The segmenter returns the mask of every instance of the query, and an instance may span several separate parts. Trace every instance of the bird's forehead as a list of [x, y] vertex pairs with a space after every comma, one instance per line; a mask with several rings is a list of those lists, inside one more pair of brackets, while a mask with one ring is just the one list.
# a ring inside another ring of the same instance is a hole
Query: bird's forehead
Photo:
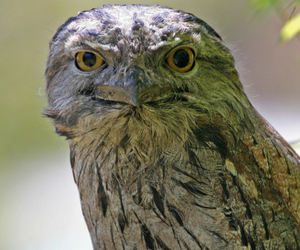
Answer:
[[158, 8], [152, 7], [137, 8], [124, 6], [110, 6], [110, 8], [101, 8], [79, 13], [75, 20], [68, 25], [67, 29], [72, 32], [66, 43], [68, 47], [80, 40], [91, 46], [97, 46], [97, 44], [108, 49], [118, 49], [121, 47], [135, 48], [137, 50], [141, 50], [141, 44], [144, 50], [146, 46], [148, 50], [155, 50], [167, 43], [180, 42], [180, 35], [190, 36], [190, 38], [194, 42], [200, 42], [201, 37], [199, 32], [195, 32], [198, 25], [197, 23], [188, 21], [193, 16], [184, 12], [175, 11], [171, 9]]

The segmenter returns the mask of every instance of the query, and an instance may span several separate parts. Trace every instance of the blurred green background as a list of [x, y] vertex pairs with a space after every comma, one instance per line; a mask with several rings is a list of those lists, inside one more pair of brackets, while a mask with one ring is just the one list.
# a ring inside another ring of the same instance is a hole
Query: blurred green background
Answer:
[[63, 0], [0, 0], [0, 44], [1, 48], [0, 73], [0, 111], [1, 115], [0, 134], [0, 249], [9, 250], [92, 249], [88, 233], [82, 216], [78, 195], [69, 164], [67, 142], [53, 133], [53, 127], [41, 114], [46, 106], [45, 85], [43, 76], [48, 50], [48, 42], [54, 34], [57, 27], [69, 17], [76, 15], [79, 11], [101, 6], [105, 4], [126, 4], [136, 3], [165, 5], [190, 12], [208, 22], [224, 39], [235, 55], [245, 90], [256, 108], [289, 142], [300, 138], [300, 86], [299, 82], [300, 70], [299, 60], [300, 54], [299, 40], [293, 39], [287, 43], [279, 42], [280, 30], [289, 16], [289, 12], [283, 12], [284, 7], [279, 7], [260, 14], [256, 13], [252, 5], [246, 0], [229, 0], [223, 1], [215, 0], [163, 1], [125, 1]]

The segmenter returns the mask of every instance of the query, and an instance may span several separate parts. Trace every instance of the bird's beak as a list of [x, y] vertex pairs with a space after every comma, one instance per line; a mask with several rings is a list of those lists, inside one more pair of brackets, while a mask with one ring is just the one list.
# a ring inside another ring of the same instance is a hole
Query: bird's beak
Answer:
[[137, 106], [139, 103], [139, 95], [138, 91], [136, 87], [132, 86], [128, 88], [120, 86], [102, 85], [98, 88], [100, 89], [100, 93], [97, 94], [97, 97], [99, 97], [104, 100], [132, 104], [130, 105]]
[[140, 84], [133, 81], [129, 86], [118, 86], [102, 85], [99, 87], [101, 92], [97, 94], [97, 97], [101, 99], [115, 102], [126, 103], [130, 105], [136, 106], [163, 98], [175, 92], [169, 85], [161, 86], [155, 85], [157, 86], [150, 86], [146, 88], [138, 85]]
[[170, 86], [161, 87], [156, 84], [155, 87], [149, 80], [145, 80], [145, 75], [144, 70], [136, 66], [129, 69], [127, 75], [122, 83], [117, 86], [108, 84], [99, 86], [99, 90], [96, 96], [102, 99], [110, 101], [126, 103], [135, 106], [137, 106], [146, 102], [152, 101], [156, 99], [170, 90]]
[[105, 100], [117, 102], [126, 103], [135, 106], [139, 105], [141, 100], [140, 95], [143, 90], [144, 86], [144, 71], [140, 67], [134, 66], [127, 70], [126, 74], [123, 76], [123, 80], [118, 82], [115, 84], [111, 84], [109, 83], [99, 86], [99, 90], [97, 94], [97, 97]]

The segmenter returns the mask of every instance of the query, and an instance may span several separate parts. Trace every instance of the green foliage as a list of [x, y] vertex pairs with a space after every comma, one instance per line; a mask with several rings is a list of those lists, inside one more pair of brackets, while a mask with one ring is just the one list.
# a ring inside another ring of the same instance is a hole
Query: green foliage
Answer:
[[278, 7], [278, 6], [284, 2], [286, 2], [283, 0], [251, 0], [251, 3], [255, 9], [259, 12], [264, 11], [269, 9]]
[[296, 2], [296, 4], [295, 4], [291, 13], [290, 18], [290, 20], [295, 11], [300, 2], [300, 0], [294, 0], [289, 6]]
[[287, 11], [292, 5], [294, 7], [289, 15], [289, 18], [285, 23], [281, 31], [281, 38], [283, 41], [287, 41], [295, 37], [300, 31], [300, 14], [297, 14], [297, 15], [293, 17], [295, 13], [296, 9], [300, 3], [300, 0], [292, 0], [294, 1], [288, 0], [251, 0], [251, 5], [255, 8], [257, 12], [264, 12], [268, 10], [273, 9], [279, 10], [280, 9], [284, 9], [283, 13]]
[[285, 23], [285, 24], [281, 31], [281, 38], [285, 41], [287, 41], [291, 39], [297, 35], [300, 31], [300, 13], [294, 17]]

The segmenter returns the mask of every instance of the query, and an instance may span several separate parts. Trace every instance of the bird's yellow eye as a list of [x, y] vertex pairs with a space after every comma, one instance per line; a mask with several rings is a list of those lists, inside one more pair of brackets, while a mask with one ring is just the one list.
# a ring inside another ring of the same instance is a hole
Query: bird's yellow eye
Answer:
[[91, 71], [95, 70], [104, 64], [104, 60], [98, 55], [94, 53], [85, 51], [81, 51], [76, 54], [75, 59], [76, 66], [81, 70], [84, 71]]
[[178, 72], [183, 73], [190, 71], [193, 68], [194, 64], [194, 53], [192, 49], [188, 47], [178, 47], [180, 48], [175, 48], [168, 56], [166, 60], [167, 63], [170, 68]]

